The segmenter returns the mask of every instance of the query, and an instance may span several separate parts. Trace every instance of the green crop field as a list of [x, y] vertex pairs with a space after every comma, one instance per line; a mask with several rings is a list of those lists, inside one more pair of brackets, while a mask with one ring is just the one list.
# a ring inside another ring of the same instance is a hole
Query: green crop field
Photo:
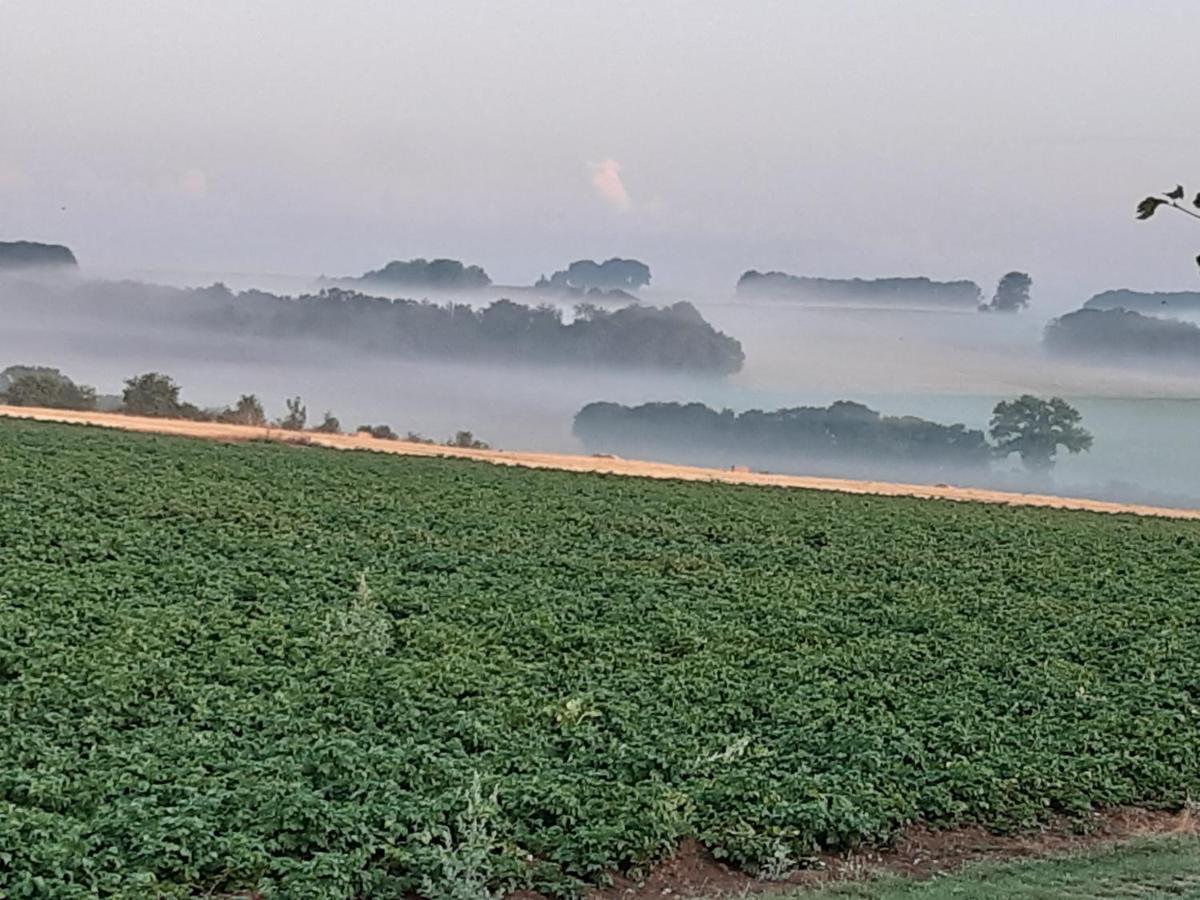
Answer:
[[980, 822], [1004, 830], [1103, 805], [1183, 802], [1200, 790], [1200, 528], [1194, 523], [1042, 510], [508, 469], [484, 464], [253, 444], [235, 446], [62, 426], [0, 421], [0, 897], [187, 896], [257, 890], [271, 897], [471, 897], [522, 886], [558, 895], [664, 855], [685, 835], [750, 871], [782, 872], [819, 848], [885, 841], [908, 822]]

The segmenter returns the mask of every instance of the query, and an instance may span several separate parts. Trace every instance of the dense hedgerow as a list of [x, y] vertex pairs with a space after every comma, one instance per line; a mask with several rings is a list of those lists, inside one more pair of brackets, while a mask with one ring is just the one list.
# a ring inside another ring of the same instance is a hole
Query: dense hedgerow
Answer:
[[800, 863], [815, 848], [885, 841], [910, 822], [979, 822], [1005, 829], [1100, 805], [1183, 801], [1200, 787], [1200, 528], [1191, 522], [523, 470], [472, 463], [261, 445], [229, 445], [4, 420], [0, 430], [0, 895], [21, 897], [176, 896], [255, 889], [272, 898], [431, 895], [526, 886], [559, 893], [668, 853], [686, 835], [748, 870]]

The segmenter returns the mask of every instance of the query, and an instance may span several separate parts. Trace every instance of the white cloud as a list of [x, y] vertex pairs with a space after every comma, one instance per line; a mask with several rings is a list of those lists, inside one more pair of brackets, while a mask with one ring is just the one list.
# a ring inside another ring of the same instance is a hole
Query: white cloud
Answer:
[[621, 165], [614, 159], [608, 158], [600, 162], [592, 164], [591, 183], [598, 196], [614, 209], [621, 210], [627, 210], [631, 208], [632, 202], [620, 175]]

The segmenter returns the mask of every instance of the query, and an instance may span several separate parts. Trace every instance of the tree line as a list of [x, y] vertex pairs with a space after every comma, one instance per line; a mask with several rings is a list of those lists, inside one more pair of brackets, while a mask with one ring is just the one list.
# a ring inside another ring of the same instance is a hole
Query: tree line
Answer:
[[592, 304], [578, 304], [570, 321], [565, 321], [561, 308], [545, 305], [532, 307], [500, 299], [480, 309], [464, 304], [380, 298], [341, 288], [328, 288], [314, 295], [282, 297], [260, 291], [232, 292], [221, 284], [193, 292], [197, 307], [195, 321], [209, 328], [278, 337], [333, 339], [392, 354], [631, 368], [659, 368], [722, 376], [740, 371], [745, 359], [740, 342], [712, 327], [692, 304], [682, 301], [662, 308], [634, 305], [612, 310]]
[[[436, 291], [477, 290], [490, 286], [493, 280], [480, 265], [466, 265], [457, 259], [445, 258], [432, 259], [416, 258], [408, 260], [392, 260], [379, 269], [368, 271], [358, 277], [322, 278], [322, 282], [341, 285], [360, 284], [369, 287], [392, 289], [426, 289]], [[533, 287], [569, 293], [593, 293], [628, 297], [651, 282], [650, 267], [639, 260], [614, 257], [600, 262], [586, 258], [574, 261], [565, 269], [556, 271], [549, 277], [541, 275]]]
[[1026, 272], [1011, 271], [1002, 276], [990, 300], [984, 303], [982, 290], [976, 282], [969, 280], [941, 282], [924, 277], [899, 277], [872, 279], [853, 278], [841, 279], [793, 275], [780, 271], [760, 272], [749, 269], [738, 280], [736, 290], [739, 296], [766, 299], [789, 299], [808, 302], [849, 303], [903, 307], [941, 306], [956, 307], [974, 307], [982, 312], [1017, 312], [1029, 305], [1032, 280]]
[[[318, 422], [310, 426], [307, 407], [300, 396], [285, 399], [285, 414], [274, 420], [269, 419], [260, 398], [254, 394], [242, 394], [232, 406], [203, 408], [181, 399], [181, 388], [172, 377], [158, 372], [141, 373], [126, 380], [120, 397], [100, 398], [93, 387], [76, 383], [55, 367], [15, 365], [0, 371], [0, 403], [14, 406], [86, 411], [96, 410], [102, 405], [108, 411], [148, 417], [181, 419], [258, 427], [275, 427], [285, 431], [343, 434], [341, 422], [332, 412], [326, 410]], [[432, 444], [437, 442], [411, 430], [402, 436], [386, 424], [362, 424], [355, 431], [377, 438]], [[476, 438], [471, 431], [460, 430], [441, 444], [457, 448], [488, 449], [490, 444]]]
[[117, 327], [134, 318], [139, 326], [188, 328], [277, 339], [303, 339], [335, 342], [390, 356], [623, 369], [662, 369], [718, 377], [740, 371], [745, 359], [740, 341], [714, 328], [691, 303], [679, 302], [663, 307], [633, 304], [613, 309], [590, 303], [577, 303], [572, 314], [550, 304], [528, 306], [501, 298], [481, 308], [464, 303], [377, 297], [355, 290], [333, 287], [295, 297], [254, 290], [236, 292], [219, 283], [204, 288], [179, 288], [141, 283], [88, 281], [68, 284], [29, 284], [21, 293], [21, 302], [31, 309], [56, 308], [98, 318]]
[[1123, 357], [1137, 357], [1167, 362], [1200, 363], [1200, 328], [1189, 322], [1146, 315], [1129, 309], [1115, 307], [1111, 308], [1086, 308], [1066, 314], [1050, 322], [1044, 332], [1043, 342], [1048, 351], [1059, 354], [1094, 357], [1106, 361]]
[[884, 462], [918, 472], [985, 470], [991, 460], [1016, 453], [1030, 472], [1044, 473], [1052, 469], [1059, 447], [1076, 454], [1090, 448], [1093, 438], [1082, 426], [1080, 413], [1060, 398], [1043, 399], [1026, 395], [996, 405], [987, 434], [960, 424], [945, 425], [912, 416], [888, 417], [860, 403], [839, 400], [826, 407], [794, 407], [769, 412], [716, 410], [699, 403], [649, 403], [633, 407], [607, 402], [590, 403], [576, 414], [573, 430], [589, 450], [652, 456], [683, 451], [707, 460], [744, 461], [755, 459], [790, 460], [795, 463], [834, 462], [843, 467], [867, 470], [864, 464]]

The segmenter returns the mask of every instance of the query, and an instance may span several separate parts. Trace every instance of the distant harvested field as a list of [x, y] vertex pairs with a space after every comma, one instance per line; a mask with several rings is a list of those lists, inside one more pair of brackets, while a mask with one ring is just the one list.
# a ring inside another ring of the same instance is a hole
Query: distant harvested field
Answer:
[[118, 414], [0, 406], [0, 417], [14, 417], [116, 428], [125, 430], [225, 440], [271, 440], [309, 444], [340, 449], [356, 449], [416, 456], [454, 457], [484, 461], [496, 464], [667, 479], [689, 480], [835, 491], [847, 493], [913, 497], [1121, 513], [1191, 519], [1200, 519], [1200, 510], [1160, 507], [1037, 494], [1015, 493], [963, 487], [753, 473], [740, 466], [726, 470], [626, 459], [606, 454], [593, 456], [498, 450], [475, 450], [373, 438], [366, 435], [335, 435], [289, 432], [280, 429], [130, 416]]
[[978, 504], [635, 479], [250, 443], [231, 444], [5, 419], [0, 422], [0, 889], [6, 897], [187, 896], [255, 891], [282, 897], [468, 896], [450, 888], [530, 889], [560, 896], [650, 863], [692, 838], [726, 862], [757, 874], [784, 874], [820, 850], [884, 844], [914, 823], [1016, 830], [1100, 808], [1142, 803], [1179, 809], [1200, 790], [1200, 531], [1193, 522]]

